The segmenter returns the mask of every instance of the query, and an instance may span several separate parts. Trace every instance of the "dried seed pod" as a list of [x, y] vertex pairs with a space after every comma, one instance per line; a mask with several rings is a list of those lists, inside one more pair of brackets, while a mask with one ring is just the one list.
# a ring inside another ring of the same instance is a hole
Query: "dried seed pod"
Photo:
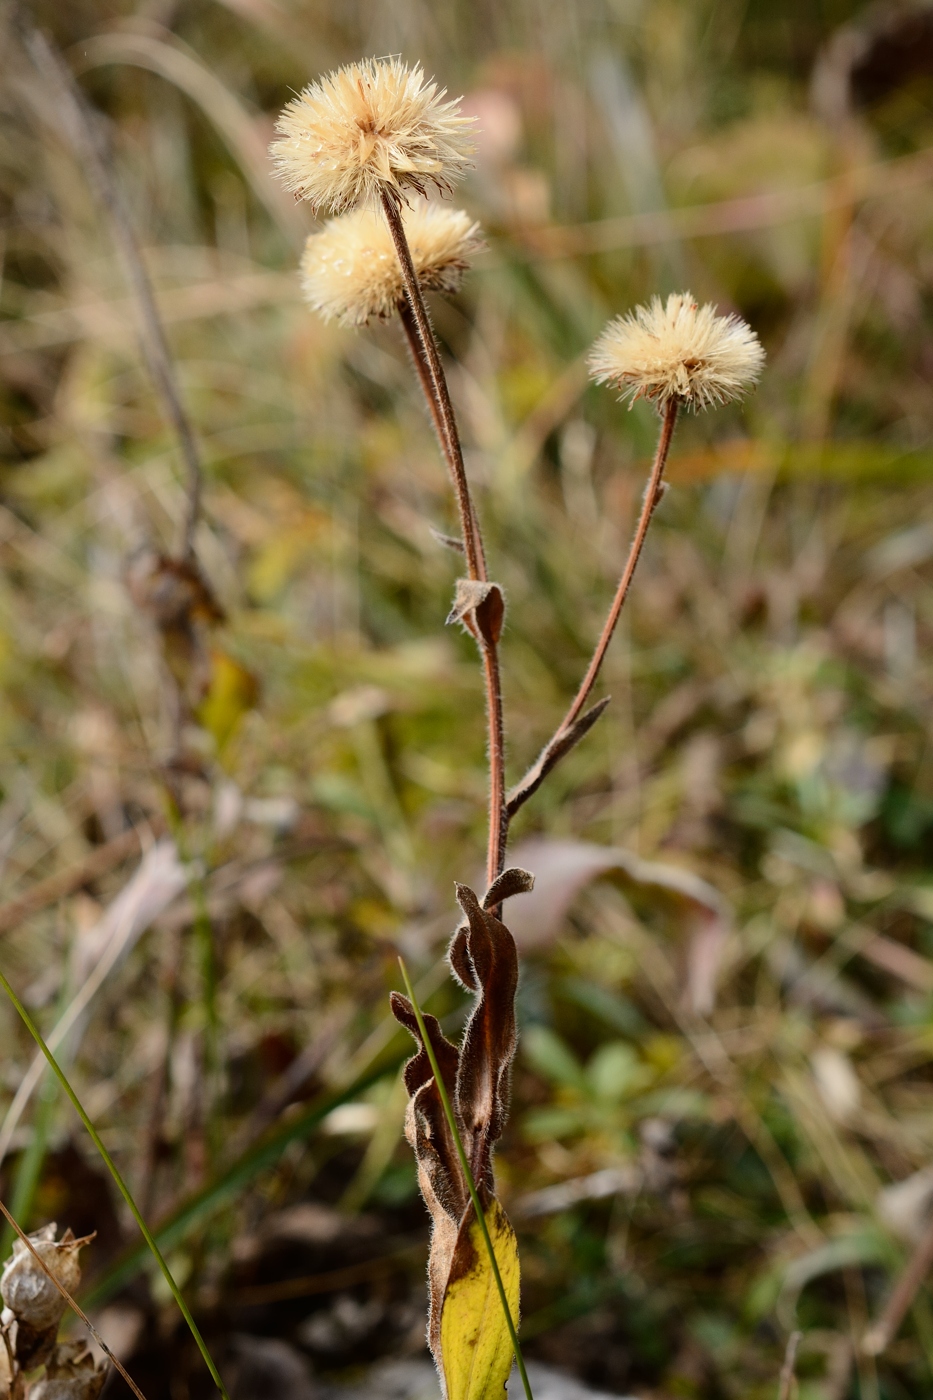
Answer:
[[107, 1365], [97, 1365], [83, 1340], [75, 1342], [58, 1344], [47, 1362], [45, 1377], [32, 1386], [29, 1400], [97, 1400], [107, 1375]]
[[[25, 1369], [40, 1364], [50, 1354], [66, 1304], [52, 1280], [26, 1245], [18, 1238], [0, 1276], [0, 1295], [17, 1322], [15, 1348], [16, 1361]], [[70, 1294], [76, 1291], [81, 1275], [78, 1256], [87, 1239], [76, 1239], [68, 1228], [59, 1242], [55, 1240], [57, 1225], [53, 1222], [29, 1236], [36, 1253], [54, 1277]]]

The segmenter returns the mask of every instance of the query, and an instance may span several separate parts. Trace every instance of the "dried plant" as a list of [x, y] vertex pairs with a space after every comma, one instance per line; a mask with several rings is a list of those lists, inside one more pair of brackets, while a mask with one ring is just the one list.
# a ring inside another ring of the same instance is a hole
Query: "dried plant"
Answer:
[[468, 168], [474, 147], [469, 135], [474, 119], [460, 115], [456, 101], [445, 102], [435, 83], [425, 82], [421, 68], [410, 68], [397, 59], [371, 60], [346, 66], [307, 88], [283, 110], [276, 127], [281, 137], [271, 146], [277, 169], [287, 188], [318, 209], [339, 213], [385, 194], [399, 201], [411, 189], [422, 195], [430, 185], [447, 193]]
[[720, 316], [711, 305], [699, 306], [689, 293], [671, 294], [664, 303], [656, 296], [651, 303], [611, 322], [593, 346], [589, 358], [590, 371], [597, 382], [615, 386], [634, 402], [643, 397], [655, 402], [661, 411], [673, 402], [697, 410], [728, 402], [742, 394], [759, 378], [765, 357], [755, 333], [737, 315]]
[[57, 1225], [51, 1223], [29, 1237], [35, 1254], [18, 1238], [14, 1243], [13, 1254], [5, 1264], [0, 1282], [0, 1294], [6, 1307], [15, 1316], [16, 1328], [12, 1354], [17, 1365], [25, 1372], [43, 1363], [51, 1356], [59, 1326], [67, 1305], [54, 1280], [69, 1293], [76, 1291], [81, 1275], [78, 1255], [88, 1239], [76, 1239], [70, 1228], [56, 1241]]
[[[363, 208], [329, 221], [323, 230], [308, 237], [301, 263], [302, 290], [309, 305], [325, 320], [356, 328], [374, 318], [386, 320], [398, 312], [405, 300], [405, 286], [392, 238], [384, 220], [376, 210]], [[451, 294], [458, 291], [472, 259], [483, 246], [478, 225], [467, 213], [440, 205], [420, 203], [403, 211], [402, 218], [416, 272], [423, 289]]]
[[[506, 800], [504, 722], [498, 651], [505, 613], [504, 591], [489, 578], [478, 517], [465, 471], [458, 429], [422, 289], [455, 290], [479, 232], [464, 214], [447, 215], [421, 206], [404, 216], [399, 209], [407, 186], [423, 194], [427, 180], [446, 191], [463, 172], [465, 151], [456, 103], [439, 106], [434, 87], [396, 62], [371, 61], [344, 69], [312, 86], [283, 111], [272, 152], [286, 185], [317, 208], [344, 209], [366, 200], [381, 203], [384, 225], [370, 206], [331, 222], [308, 240], [301, 271], [306, 298], [323, 316], [355, 327], [398, 310], [457, 495], [467, 576], [458, 581], [448, 623], [460, 623], [477, 643], [485, 674], [490, 778], [487, 890], [481, 901], [467, 885], [456, 886], [465, 919], [452, 936], [448, 957], [453, 975], [476, 998], [458, 1050], [411, 999], [392, 993], [392, 1011], [420, 1044], [404, 1071], [409, 1100], [405, 1132], [417, 1158], [419, 1183], [432, 1220], [429, 1278], [428, 1340], [447, 1400], [498, 1394], [507, 1377], [514, 1349], [528, 1400], [532, 1396], [517, 1340], [518, 1263], [516, 1239], [495, 1193], [492, 1153], [507, 1118], [510, 1068], [516, 1045], [515, 1015], [518, 963], [514, 939], [500, 917], [503, 899], [532, 889], [534, 876], [520, 869], [504, 870], [509, 821], [553, 767], [589, 731], [605, 704], [583, 713], [615, 628], [657, 503], [678, 410], [722, 403], [742, 392], [760, 373], [764, 355], [753, 332], [736, 317], [722, 317], [681, 293], [610, 323], [590, 354], [593, 377], [656, 403], [662, 415], [660, 438], [633, 543], [596, 651], [570, 710], [532, 769]], [[494, 1282], [502, 1305], [497, 1324], [488, 1317]]]
[[[81, 1275], [79, 1254], [90, 1238], [76, 1239], [70, 1228], [56, 1241], [57, 1224], [51, 1223], [30, 1235], [17, 1237], [0, 1279], [0, 1295], [5, 1306], [0, 1334], [0, 1398], [8, 1400], [56, 1400], [97, 1400], [107, 1375], [107, 1366], [96, 1362], [84, 1340], [57, 1342], [59, 1327], [72, 1294], [77, 1290]], [[27, 1386], [27, 1374], [44, 1366], [44, 1373]]]

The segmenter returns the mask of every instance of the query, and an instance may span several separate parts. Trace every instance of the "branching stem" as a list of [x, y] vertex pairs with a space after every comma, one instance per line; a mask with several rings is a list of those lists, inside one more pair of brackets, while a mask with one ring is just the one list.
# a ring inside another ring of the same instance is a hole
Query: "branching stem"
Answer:
[[[461, 443], [445, 375], [397, 203], [388, 193], [382, 194], [382, 205], [402, 272], [408, 302], [401, 307], [400, 315], [416, 370], [455, 489], [468, 574], [471, 580], [487, 582], [487, 568], [482, 538], [464, 466]], [[497, 642], [474, 626], [472, 630], [481, 651], [486, 695], [490, 784], [487, 856], [487, 881], [491, 885], [504, 868], [508, 821], [505, 799], [505, 753], [503, 703]]]
[[[628, 594], [654, 512], [661, 498], [663, 474], [669, 453], [679, 405], [678, 399], [670, 399], [664, 411], [658, 444], [643, 499], [640, 515], [624, 568], [600, 636], [585, 675], [569, 708], [555, 732], [534, 764], [509, 795], [505, 819], [507, 823], [537, 788], [545, 775], [556, 762], [590, 726], [583, 711], [597, 679]], [[599, 715], [591, 710], [590, 715], [595, 719]]]

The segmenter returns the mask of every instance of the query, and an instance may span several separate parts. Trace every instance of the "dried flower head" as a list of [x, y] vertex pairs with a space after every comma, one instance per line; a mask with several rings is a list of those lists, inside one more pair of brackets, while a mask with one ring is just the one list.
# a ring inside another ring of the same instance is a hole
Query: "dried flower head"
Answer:
[[661, 410], [673, 399], [696, 410], [724, 403], [742, 394], [760, 376], [765, 355], [755, 333], [736, 315], [719, 316], [711, 305], [698, 306], [689, 293], [670, 295], [663, 304], [659, 297], [610, 323], [592, 347], [588, 361], [592, 377], [599, 382], [615, 385], [634, 401], [640, 398], [652, 399]]
[[[386, 319], [395, 313], [405, 294], [402, 272], [386, 220], [378, 210], [360, 209], [329, 221], [323, 230], [308, 237], [301, 263], [302, 288], [308, 304], [325, 319], [346, 326], [363, 326], [373, 317]], [[435, 204], [420, 203], [402, 215], [415, 269], [423, 288], [451, 293], [457, 291], [472, 256], [483, 247], [478, 224], [462, 211]]]
[[430, 184], [447, 193], [466, 170], [474, 148], [468, 132], [474, 119], [459, 115], [457, 101], [446, 101], [434, 82], [426, 82], [421, 67], [410, 68], [398, 59], [370, 59], [341, 68], [308, 87], [284, 108], [275, 127], [280, 136], [270, 147], [277, 169], [287, 188], [317, 209], [339, 213], [365, 202], [372, 202], [385, 191], [400, 202], [409, 188], [423, 194]]
[[[40, 1330], [57, 1325], [64, 1312], [66, 1304], [53, 1283], [24, 1243], [18, 1238], [13, 1245], [13, 1254], [6, 1262], [0, 1282], [0, 1293], [6, 1306], [15, 1314], [18, 1320]], [[56, 1225], [52, 1223], [29, 1236], [35, 1250], [45, 1265], [67, 1291], [74, 1293], [80, 1281], [81, 1273], [78, 1256], [86, 1240], [76, 1240], [71, 1230], [67, 1229], [60, 1242], [55, 1242]]]
[[28, 1236], [45, 1270], [21, 1239], [14, 1240], [12, 1256], [6, 1261], [0, 1281], [0, 1294], [6, 1307], [16, 1320], [15, 1359], [23, 1370], [31, 1369], [46, 1360], [54, 1347], [57, 1331], [67, 1305], [46, 1270], [72, 1295], [77, 1291], [81, 1276], [79, 1253], [90, 1238], [76, 1239], [72, 1231], [67, 1229], [59, 1242], [55, 1238], [57, 1227], [53, 1222]]
[[103, 1364], [98, 1365], [83, 1340], [58, 1344], [46, 1363], [45, 1377], [32, 1385], [29, 1400], [97, 1400], [107, 1377], [107, 1367]]

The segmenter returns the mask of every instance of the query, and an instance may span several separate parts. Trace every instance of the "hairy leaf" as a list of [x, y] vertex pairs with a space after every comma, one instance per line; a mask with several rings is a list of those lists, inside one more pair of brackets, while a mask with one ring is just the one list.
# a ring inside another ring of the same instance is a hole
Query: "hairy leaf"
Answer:
[[[440, 1335], [447, 1400], [495, 1400], [503, 1395], [513, 1357], [513, 1349], [480, 1224], [471, 1208], [465, 1217], [458, 1234], [442, 1311]], [[493, 1200], [486, 1212], [486, 1222], [514, 1324], [518, 1326], [520, 1272], [516, 1236], [499, 1202]]]
[[477, 1188], [491, 1197], [493, 1190], [491, 1161], [492, 1147], [500, 1136], [507, 1114], [510, 1068], [516, 1045], [514, 1001], [518, 978], [517, 952], [511, 933], [500, 920], [481, 906], [474, 892], [465, 885], [457, 885], [457, 895], [467, 921], [455, 933], [449, 952], [451, 968], [464, 987], [476, 994], [476, 1001], [464, 1032], [457, 1078], [456, 1105], [463, 1135], [464, 1145]]

